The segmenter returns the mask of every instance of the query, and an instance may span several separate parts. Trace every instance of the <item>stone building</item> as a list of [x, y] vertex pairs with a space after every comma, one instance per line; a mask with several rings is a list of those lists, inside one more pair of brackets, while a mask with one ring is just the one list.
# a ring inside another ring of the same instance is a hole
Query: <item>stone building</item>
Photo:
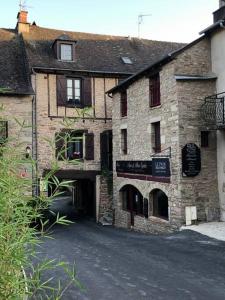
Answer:
[[[98, 220], [107, 210], [111, 209], [111, 196], [108, 192], [108, 185], [112, 164], [112, 99], [106, 95], [106, 91], [114, 87], [122, 80], [141, 70], [142, 68], [170, 52], [183, 46], [177, 43], [162, 42], [126, 37], [110, 36], [50, 29], [37, 26], [35, 22], [31, 24], [28, 21], [28, 13], [22, 10], [18, 14], [18, 22], [15, 30], [9, 29], [3, 31], [18, 42], [18, 49], [22, 50], [14, 56], [22, 60], [27, 80], [27, 85], [34, 95], [18, 103], [11, 100], [9, 104], [13, 103], [9, 113], [20, 112], [19, 105], [28, 102], [30, 107], [22, 107], [24, 117], [29, 116], [32, 126], [32, 132], [27, 136], [31, 140], [33, 156], [38, 161], [38, 175], [37, 182], [41, 181], [43, 176], [51, 169], [51, 163], [56, 157], [59, 161], [59, 168], [56, 175], [59, 180], [75, 180], [70, 192], [78, 211], [91, 216]], [[21, 72], [22, 67], [16, 66], [16, 62], [12, 59], [11, 64]], [[8, 88], [7, 79], [4, 86]], [[47, 191], [51, 194], [51, 186]], [[7, 78], [9, 74], [3, 72]], [[1, 59], [5, 59], [4, 53]]]
[[[151, 232], [170, 231], [193, 221], [212, 221], [220, 219], [221, 207], [219, 201], [219, 193], [225, 192], [220, 188], [218, 193], [218, 175], [220, 185], [224, 174], [224, 146], [221, 145], [224, 140], [224, 131], [218, 132], [218, 170], [217, 166], [217, 138], [216, 131], [211, 128], [207, 119], [207, 114], [210, 109], [214, 112], [213, 121], [220, 111], [215, 107], [215, 97], [210, 98], [214, 103], [205, 108], [208, 96], [215, 95], [220, 86], [220, 92], [224, 92], [224, 84], [222, 80], [224, 71], [223, 65], [217, 59], [221, 59], [225, 49], [221, 37], [224, 33], [223, 22], [217, 20], [214, 25], [203, 32], [200, 38], [178, 50], [170, 53], [161, 59], [126, 80], [108, 92], [113, 98], [113, 152], [114, 162], [113, 167], [115, 222], [116, 226]], [[224, 6], [219, 10], [225, 10]]]
[[[32, 112], [33, 90], [30, 82], [23, 48], [21, 46], [21, 38], [13, 30], [0, 29], [0, 148], [4, 143], [8, 137], [13, 151], [13, 146], [20, 144], [22, 153], [25, 157], [27, 153], [32, 147]], [[22, 176], [32, 176], [31, 168], [26, 164], [21, 167], [20, 174]], [[25, 126], [21, 127], [20, 122], [22, 125], [23, 121]]]
[[203, 113], [207, 126], [208, 130], [216, 131], [217, 137], [217, 158], [218, 180], [218, 187], [220, 206], [220, 217], [222, 221], [225, 221], [225, 129], [225, 64], [224, 60], [225, 44], [225, 2], [221, 0], [219, 2], [219, 9], [213, 13], [213, 19], [214, 23], [210, 26], [201, 32], [206, 35], [210, 41], [211, 53], [211, 65], [212, 71], [217, 77], [215, 89], [215, 92], [207, 95], [205, 102], [203, 106]]

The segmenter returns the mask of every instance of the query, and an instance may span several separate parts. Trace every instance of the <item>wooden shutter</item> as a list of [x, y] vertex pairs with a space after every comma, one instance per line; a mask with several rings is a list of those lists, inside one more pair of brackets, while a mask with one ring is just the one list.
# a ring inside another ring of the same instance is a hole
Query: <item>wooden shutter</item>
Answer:
[[112, 132], [110, 129], [109, 131], [105, 131], [100, 134], [100, 139], [101, 157], [101, 169], [107, 169], [111, 171], [112, 169]]
[[153, 77], [150, 78], [150, 106], [152, 107], [160, 105], [161, 101], [160, 96], [160, 79], [159, 74], [158, 74]]
[[59, 132], [61, 133], [56, 133], [55, 136], [55, 144], [56, 154], [56, 158], [59, 160], [64, 160], [66, 156], [65, 153], [66, 149], [65, 145], [66, 141], [65, 140], [66, 136], [66, 132]]
[[91, 84], [91, 78], [87, 77], [83, 79], [82, 89], [83, 89], [82, 95], [83, 101], [82, 101], [84, 106], [92, 106], [92, 92], [91, 87], [92, 89]]
[[94, 160], [94, 134], [92, 133], [86, 133], [85, 136], [85, 159], [88, 160]]
[[160, 126], [160, 122], [156, 122], [154, 126], [155, 130], [155, 152], [161, 152], [161, 137]]
[[66, 77], [63, 75], [57, 75], [56, 79], [57, 87], [57, 105], [60, 106], [65, 106], [67, 102], [67, 84]]
[[123, 91], [122, 93], [121, 91], [121, 117], [126, 117], [127, 115], [127, 91]]

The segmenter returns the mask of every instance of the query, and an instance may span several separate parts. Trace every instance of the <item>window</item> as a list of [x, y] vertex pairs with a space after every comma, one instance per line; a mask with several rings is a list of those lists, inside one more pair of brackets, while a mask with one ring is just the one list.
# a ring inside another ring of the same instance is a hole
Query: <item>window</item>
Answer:
[[149, 91], [150, 103], [150, 107], [154, 107], [159, 105], [161, 104], [160, 93], [160, 79], [159, 74], [158, 74], [149, 79]]
[[157, 189], [152, 192], [153, 206], [153, 216], [154, 216], [168, 220], [168, 198], [164, 192], [158, 189]]
[[69, 160], [78, 159], [82, 159], [83, 157], [83, 133], [79, 133], [73, 132], [67, 136], [67, 145], [66, 149], [67, 159]]
[[127, 153], [127, 129], [122, 129], [121, 132], [121, 146], [122, 154], [126, 155]]
[[[82, 130], [77, 130], [77, 131], [62, 129], [60, 132], [55, 134], [55, 138], [56, 158], [59, 160], [68, 160], [81, 159], [85, 158], [85, 160], [94, 160], [94, 135], [93, 133], [89, 133]], [[84, 150], [84, 146], [85, 144], [85, 148]]]
[[79, 79], [67, 79], [67, 101], [70, 102], [77, 104], [81, 104], [81, 80]]
[[161, 139], [160, 126], [160, 122], [154, 122], [156, 123], [152, 123], [152, 145], [153, 145], [152, 147], [154, 152], [156, 153], [161, 152]]
[[73, 59], [73, 48], [72, 44], [60, 44], [60, 59], [64, 61], [72, 61]]
[[209, 131], [201, 131], [201, 147], [209, 147]]
[[132, 60], [128, 57], [121, 57], [122, 60], [124, 64], [133, 64]]
[[128, 211], [137, 215], [143, 216], [147, 218], [148, 218], [148, 200], [143, 198], [142, 194], [140, 193], [138, 189], [131, 185], [127, 185], [123, 187], [121, 191], [122, 201], [122, 209]]
[[127, 115], [127, 91], [123, 91], [122, 93], [121, 91], [120, 98], [121, 96], [120, 101], [121, 117], [126, 117]]
[[86, 77], [78, 78], [67, 77], [64, 75], [57, 75], [56, 81], [57, 95], [57, 106], [78, 107], [91, 107], [92, 105], [92, 82], [90, 77]]

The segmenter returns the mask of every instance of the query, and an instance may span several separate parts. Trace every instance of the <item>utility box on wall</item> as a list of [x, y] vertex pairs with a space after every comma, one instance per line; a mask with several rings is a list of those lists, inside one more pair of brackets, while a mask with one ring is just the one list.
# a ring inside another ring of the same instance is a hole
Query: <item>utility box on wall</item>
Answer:
[[195, 206], [186, 206], [185, 209], [185, 213], [186, 223], [187, 227], [188, 225], [192, 225], [192, 221], [196, 221], [197, 219], [197, 207]]

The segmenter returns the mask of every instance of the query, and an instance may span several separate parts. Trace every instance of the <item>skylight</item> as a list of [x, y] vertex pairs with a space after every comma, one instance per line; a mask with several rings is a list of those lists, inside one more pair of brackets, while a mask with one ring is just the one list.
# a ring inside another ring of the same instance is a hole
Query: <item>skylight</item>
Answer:
[[132, 60], [128, 57], [121, 57], [122, 60], [124, 64], [133, 64]]

